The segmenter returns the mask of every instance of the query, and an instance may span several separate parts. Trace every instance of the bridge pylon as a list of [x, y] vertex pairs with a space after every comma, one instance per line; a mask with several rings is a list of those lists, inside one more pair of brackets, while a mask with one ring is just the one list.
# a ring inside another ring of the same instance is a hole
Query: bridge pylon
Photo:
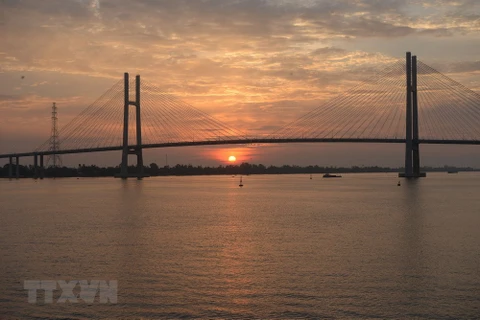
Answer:
[[417, 56], [412, 56], [410, 52], [406, 52], [406, 141], [405, 164], [405, 172], [399, 174], [399, 177], [414, 178], [426, 177], [426, 173], [422, 173], [420, 170], [420, 159], [419, 136], [418, 105], [418, 94], [417, 85], [418, 83], [417, 78], [418, 74], [417, 67]]
[[[148, 176], [144, 174], [143, 159], [142, 139], [141, 118], [140, 86], [140, 75], [136, 76], [135, 86], [136, 88], [135, 101], [130, 101], [129, 92], [130, 94], [129, 81], [129, 74], [125, 72], [124, 77], [124, 115], [123, 138], [122, 158], [120, 175], [115, 176], [124, 179], [134, 177], [140, 180], [141, 179]], [[136, 145], [130, 146], [129, 143], [129, 112], [130, 106], [134, 106], [136, 114]], [[128, 173], [128, 157], [131, 153], [137, 156], [137, 171], [134, 173]]]

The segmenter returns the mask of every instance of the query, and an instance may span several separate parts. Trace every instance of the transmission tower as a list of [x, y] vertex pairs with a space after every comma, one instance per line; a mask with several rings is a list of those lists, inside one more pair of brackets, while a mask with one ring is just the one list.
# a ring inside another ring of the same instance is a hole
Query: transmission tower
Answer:
[[57, 127], [57, 123], [58, 119], [57, 114], [57, 109], [56, 104], [54, 101], [52, 108], [52, 115], [51, 117], [52, 121], [52, 125], [49, 151], [50, 151], [54, 152], [52, 154], [48, 156], [47, 161], [47, 166], [51, 163], [54, 168], [56, 168], [59, 164], [61, 167], [62, 163], [61, 156], [55, 153], [60, 150], [60, 144], [59, 133]]

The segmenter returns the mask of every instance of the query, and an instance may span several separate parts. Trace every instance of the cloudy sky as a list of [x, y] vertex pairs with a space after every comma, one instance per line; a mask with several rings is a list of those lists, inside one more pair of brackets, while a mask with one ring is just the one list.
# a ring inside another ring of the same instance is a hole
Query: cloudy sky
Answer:
[[[257, 136], [271, 133], [354, 85], [368, 74], [403, 57], [406, 51], [412, 51], [423, 61], [480, 94], [480, 1], [472, 0], [226, 0], [0, 0], [0, 111], [0, 153], [29, 151], [42, 144], [50, 134], [50, 108], [53, 101], [58, 104], [60, 128], [122, 78], [124, 72], [141, 75], [142, 79], [210, 114], [232, 127]], [[402, 166], [403, 146], [371, 145], [314, 144], [306, 145], [239, 146], [216, 148], [190, 148], [148, 151], [146, 161], [163, 164], [167, 152], [171, 163], [220, 164], [233, 154], [241, 161], [266, 164], [379, 165]], [[454, 164], [480, 167], [480, 150], [479, 146], [467, 147], [423, 146], [423, 164], [430, 165]], [[85, 163], [116, 164], [120, 160], [117, 153], [66, 157], [67, 164]]]

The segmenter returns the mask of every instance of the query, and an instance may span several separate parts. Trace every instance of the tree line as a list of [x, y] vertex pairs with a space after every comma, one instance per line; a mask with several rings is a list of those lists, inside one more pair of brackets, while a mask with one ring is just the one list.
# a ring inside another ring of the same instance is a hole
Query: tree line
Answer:
[[[306, 166], [288, 165], [278, 166], [258, 164], [243, 163], [239, 165], [220, 165], [216, 167], [205, 166], [181, 165], [159, 167], [156, 163], [152, 163], [148, 166], [144, 166], [144, 172], [151, 176], [177, 176], [200, 175], [237, 175], [260, 174], [311, 174], [334, 173], [367, 173], [390, 172], [402, 172], [404, 168], [395, 168], [375, 166], [357, 166], [347, 167], [325, 166]], [[112, 177], [120, 173], [120, 166], [111, 167], [101, 167], [94, 165], [79, 164], [77, 167], [48, 167], [44, 169], [44, 177]], [[451, 166], [446, 166], [442, 167], [423, 167], [422, 170], [426, 172], [465, 171], [477, 171], [476, 169], [470, 168], [459, 168]], [[19, 171], [21, 177], [31, 178], [34, 177], [35, 171], [33, 165], [24, 166], [20, 164]], [[7, 164], [0, 168], [0, 177], [8, 177], [9, 171], [9, 165]], [[135, 172], [137, 167], [129, 165], [129, 172]], [[12, 167], [12, 173], [15, 177], [16, 169], [15, 163]]]

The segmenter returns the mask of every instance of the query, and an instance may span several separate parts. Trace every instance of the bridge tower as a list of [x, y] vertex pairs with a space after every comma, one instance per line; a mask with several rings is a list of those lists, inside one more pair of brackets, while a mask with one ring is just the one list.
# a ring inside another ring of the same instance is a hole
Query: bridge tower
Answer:
[[[148, 177], [144, 174], [143, 159], [142, 141], [141, 118], [140, 88], [140, 75], [136, 76], [135, 88], [136, 87], [135, 101], [130, 101], [129, 92], [130, 92], [129, 83], [129, 74], [125, 72], [124, 77], [124, 115], [123, 138], [122, 160], [121, 167], [121, 171], [119, 177], [123, 179], [127, 179], [130, 177], [135, 177], [140, 180], [144, 177]], [[134, 106], [136, 114], [136, 145], [132, 146], [129, 146], [129, 106]], [[133, 154], [137, 156], [137, 172], [135, 173], [129, 174], [128, 169], [128, 158], [129, 154]]]
[[51, 119], [52, 121], [50, 144], [49, 150], [53, 153], [47, 157], [47, 167], [50, 162], [55, 170], [58, 165], [62, 166], [62, 161], [61, 157], [57, 153], [60, 149], [60, 144], [59, 133], [57, 125], [58, 121], [57, 111], [58, 109], [55, 102], [53, 102]]
[[413, 178], [426, 177], [426, 173], [420, 172], [420, 159], [419, 136], [418, 106], [417, 77], [418, 74], [417, 69], [417, 56], [412, 56], [410, 52], [406, 52], [406, 138], [405, 167], [405, 172], [399, 174], [400, 177]]

